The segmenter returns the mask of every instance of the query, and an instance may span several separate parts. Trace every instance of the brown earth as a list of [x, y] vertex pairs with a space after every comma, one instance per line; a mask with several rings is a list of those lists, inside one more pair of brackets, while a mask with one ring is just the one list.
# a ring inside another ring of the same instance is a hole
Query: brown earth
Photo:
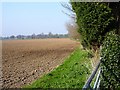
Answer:
[[75, 41], [73, 41], [69, 39], [37, 39], [33, 40], [7, 40], [3, 41], [2, 46], [2, 62], [3, 80], [3, 87], [6, 88], [19, 88], [27, 84], [29, 84], [40, 77], [44, 74], [49, 72], [56, 67], [62, 63], [63, 63], [64, 59], [72, 52], [73, 52], [76, 47], [79, 46], [79, 43]]

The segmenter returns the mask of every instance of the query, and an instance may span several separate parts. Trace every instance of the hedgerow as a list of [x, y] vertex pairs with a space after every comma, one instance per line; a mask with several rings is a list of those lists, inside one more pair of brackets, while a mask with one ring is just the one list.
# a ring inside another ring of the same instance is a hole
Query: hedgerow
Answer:
[[85, 47], [90, 49], [92, 48], [95, 50], [101, 46], [102, 46], [101, 55], [102, 59], [101, 59], [102, 77], [101, 83], [102, 87], [111, 89], [115, 90], [113, 89], [119, 88], [120, 90], [120, 64], [119, 66], [120, 60], [120, 35], [119, 37], [120, 31], [120, 2], [90, 2], [92, 3], [86, 2], [74, 2], [74, 0], [69, 0], [73, 2], [70, 2], [72, 6], [73, 11], [76, 15], [76, 23], [78, 24], [79, 28], [78, 32], [79, 32], [82, 37], [81, 44]]

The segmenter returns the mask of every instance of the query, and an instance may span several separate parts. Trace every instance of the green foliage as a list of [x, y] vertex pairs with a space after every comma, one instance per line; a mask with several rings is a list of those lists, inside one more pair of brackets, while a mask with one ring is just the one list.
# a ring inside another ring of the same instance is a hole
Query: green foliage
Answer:
[[86, 46], [90, 48], [90, 47], [95, 45], [100, 46], [104, 38], [104, 35], [111, 30], [112, 30], [113, 26], [112, 28], [112, 24], [114, 23], [114, 18], [112, 16], [111, 10], [107, 5], [106, 3], [95, 3], [79, 2], [75, 3], [77, 2], [71, 2], [72, 7], [75, 13], [76, 13], [77, 19], [77, 23], [80, 28], [79, 27], [79, 32], [82, 36], [83, 41], [82, 42], [83, 45]]
[[64, 63], [54, 70], [46, 75], [45, 75], [41, 78], [37, 80], [30, 85], [23, 88], [76, 88], [81, 89], [85, 83], [91, 72], [91, 62], [89, 58], [87, 57], [89, 56], [88, 53], [90, 53], [83, 50], [77, 49], [70, 55], [71, 56], [67, 58]]
[[[101, 53], [102, 61], [101, 59], [102, 66], [101, 64], [102, 70], [102, 87], [109, 88], [114, 90], [116, 88], [120, 88], [120, 64], [119, 66], [120, 60], [119, 61], [120, 55], [120, 43], [119, 45], [120, 40], [120, 36], [118, 36], [120, 33], [120, 1], [119, 3], [115, 3], [109, 2], [108, 3], [102, 2], [94, 2], [90, 3], [86, 2], [73, 2], [74, 0], [70, 0], [73, 1], [71, 2], [72, 8], [76, 14], [76, 17], [77, 23], [79, 27], [79, 32], [82, 37], [82, 41], [81, 44], [85, 47], [92, 48], [96, 50], [96, 45], [97, 47], [97, 48], [103, 44], [102, 50]], [[108, 33], [110, 34], [107, 34]], [[116, 33], [118, 34], [115, 34]]]
[[113, 31], [109, 33], [108, 33], [104, 41], [104, 43], [102, 47], [101, 54], [101, 59], [102, 57], [101, 61], [102, 75], [102, 79], [101, 81], [102, 87], [107, 88], [113, 88], [111, 89], [115, 90], [115, 88], [120, 88], [120, 36], [115, 34]]

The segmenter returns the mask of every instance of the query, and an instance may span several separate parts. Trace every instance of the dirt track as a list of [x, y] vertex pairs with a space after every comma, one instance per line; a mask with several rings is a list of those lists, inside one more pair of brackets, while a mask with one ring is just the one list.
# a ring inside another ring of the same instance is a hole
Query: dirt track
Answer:
[[15, 40], [3, 41], [2, 55], [3, 61], [2, 60], [3, 68], [3, 87], [12, 88], [19, 88], [23, 86], [32, 82], [37, 79], [45, 73], [47, 73], [62, 63], [67, 56], [75, 49], [75, 47], [79, 46], [79, 43], [71, 40], [69, 39], [37, 39], [35, 40]]

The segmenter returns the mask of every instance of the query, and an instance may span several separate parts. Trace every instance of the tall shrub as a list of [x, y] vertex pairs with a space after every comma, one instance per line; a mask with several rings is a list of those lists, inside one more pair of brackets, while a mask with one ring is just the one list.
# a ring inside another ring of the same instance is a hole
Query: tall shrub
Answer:
[[104, 3], [99, 3], [91, 2], [93, 3], [83, 2], [71, 2], [72, 7], [74, 11], [75, 12], [77, 17], [76, 20], [77, 18], [77, 23], [80, 28], [79, 27], [79, 32], [82, 36], [82, 41], [83, 45], [86, 45], [88, 47], [94, 46], [98, 46], [98, 48], [101, 44], [104, 38], [105, 34], [111, 30], [112, 30], [112, 25], [114, 22], [114, 18], [112, 16], [111, 10], [108, 6], [108, 4]]

